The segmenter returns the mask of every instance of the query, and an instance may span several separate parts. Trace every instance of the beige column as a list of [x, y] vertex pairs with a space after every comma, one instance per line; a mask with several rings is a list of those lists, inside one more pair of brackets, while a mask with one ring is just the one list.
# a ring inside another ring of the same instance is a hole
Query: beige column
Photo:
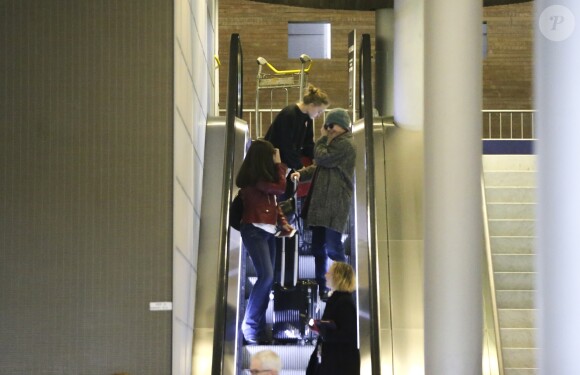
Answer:
[[393, 9], [384, 8], [375, 10], [375, 23], [376, 27], [375, 44], [375, 91], [375, 105], [379, 112], [379, 116], [392, 117], [394, 113], [393, 107], [394, 85], [394, 32], [395, 26]]
[[580, 21], [580, 2], [576, 0], [563, 0], [557, 1], [537, 0], [535, 4], [536, 10], [535, 35], [535, 82], [538, 170], [537, 213], [537, 305], [538, 311], [537, 324], [539, 335], [539, 374], [552, 375], [580, 374], [580, 138], [580, 38], [578, 26]]
[[425, 375], [482, 374], [482, 315], [481, 264], [483, 253], [480, 179], [482, 146], [481, 139], [482, 66], [481, 41], [482, 2], [455, 0], [425, 0], [425, 125], [424, 129], [425, 157], [425, 232], [424, 244], [425, 292]]
[[395, 32], [394, 39], [394, 119], [397, 126], [408, 129], [422, 130], [424, 122], [424, 44], [424, 0], [395, 0], [394, 5]]

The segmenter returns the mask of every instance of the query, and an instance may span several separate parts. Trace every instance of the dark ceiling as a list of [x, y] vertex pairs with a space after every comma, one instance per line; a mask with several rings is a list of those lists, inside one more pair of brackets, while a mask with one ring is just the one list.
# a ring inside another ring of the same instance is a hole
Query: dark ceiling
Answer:
[[[252, 0], [258, 2], [283, 5], [304, 7], [307, 8], [329, 9], [352, 10], [374, 10], [384, 8], [393, 8], [394, 0]], [[528, 2], [532, 0], [483, 0], [483, 5], [487, 6], [504, 5], [508, 4]]]

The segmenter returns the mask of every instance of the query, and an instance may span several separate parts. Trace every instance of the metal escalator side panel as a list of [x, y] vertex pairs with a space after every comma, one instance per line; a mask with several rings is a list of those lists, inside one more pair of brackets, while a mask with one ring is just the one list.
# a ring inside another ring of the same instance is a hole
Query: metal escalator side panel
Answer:
[[[354, 201], [353, 206], [353, 220], [354, 225], [353, 236], [354, 247], [355, 251], [352, 254], [357, 277], [357, 287], [356, 300], [359, 319], [358, 324], [359, 344], [361, 359], [361, 373], [371, 373], [371, 344], [369, 339], [371, 330], [370, 319], [370, 315], [369, 265], [368, 261], [369, 245], [369, 224], [366, 216], [368, 199], [366, 188], [366, 159], [363, 152], [359, 151], [357, 156], [355, 170], [355, 184], [353, 197]], [[354, 138], [355, 145], [357, 150], [365, 150], [366, 146], [364, 130], [364, 119], [355, 122], [352, 129]]]
[[[219, 208], [223, 200], [222, 193], [223, 180], [226, 122], [225, 116], [208, 119], [206, 131], [206, 142], [204, 160], [202, 199], [200, 218], [199, 247], [197, 258], [197, 267], [196, 296], [190, 300], [195, 301], [193, 324], [194, 329], [192, 371], [195, 374], [211, 373], [213, 345], [223, 345], [224, 359], [224, 374], [236, 374], [239, 360], [239, 339], [236, 334], [240, 316], [240, 291], [243, 292], [242, 275], [244, 268], [242, 254], [240, 233], [230, 227], [228, 257], [229, 261], [226, 322], [222, 322], [225, 326], [225, 341], [221, 343], [214, 343], [214, 330], [216, 307], [218, 257], [222, 220]], [[244, 157], [248, 140], [248, 127], [244, 120], [236, 119], [235, 132], [235, 143], [234, 176], [237, 172]], [[238, 188], [232, 187], [232, 198], [236, 193]]]
[[[357, 160], [356, 173], [355, 199], [353, 212], [355, 225], [354, 231], [357, 250], [355, 254], [355, 263], [357, 270], [358, 284], [357, 301], [359, 309], [359, 332], [361, 355], [361, 373], [372, 373], [371, 354], [371, 330], [377, 329], [376, 334], [379, 338], [380, 371], [386, 373], [394, 373], [395, 365], [394, 360], [395, 354], [393, 321], [392, 274], [391, 270], [392, 262], [389, 245], [390, 236], [389, 231], [392, 226], [398, 226], [390, 212], [389, 203], [393, 204], [395, 211], [400, 212], [396, 198], [388, 188], [394, 184], [392, 177], [387, 174], [393, 168], [394, 148], [396, 142], [396, 132], [400, 130], [394, 125], [392, 118], [374, 118], [372, 135], [373, 163], [374, 169], [369, 173], [365, 154], [360, 152]], [[360, 120], [353, 126], [353, 133], [357, 150], [363, 150], [367, 148], [364, 132], [364, 120]], [[372, 313], [370, 303], [371, 293], [376, 293], [378, 311], [376, 313], [378, 320], [375, 325], [371, 324]], [[371, 267], [375, 267], [376, 280], [371, 280]], [[374, 217], [369, 215], [369, 205], [374, 205]], [[376, 259], [375, 264], [370, 265], [370, 259]], [[373, 189], [368, 189], [368, 183], [373, 184]], [[372, 283], [377, 290], [372, 291]], [[389, 216], [393, 222], [389, 224]], [[369, 177], [373, 181], [366, 181]]]
[[[359, 344], [361, 355], [361, 373], [372, 373], [372, 364], [371, 360], [373, 343], [371, 337], [381, 334], [377, 328], [384, 324], [389, 325], [389, 315], [386, 322], [381, 321], [372, 323], [373, 315], [381, 317], [380, 313], [373, 313], [371, 305], [371, 293], [375, 294], [375, 298], [378, 302], [379, 296], [384, 297], [379, 290], [373, 290], [373, 286], [378, 286], [379, 280], [371, 280], [373, 274], [378, 276], [378, 272], [371, 272], [371, 267], [377, 268], [379, 264], [370, 264], [371, 260], [376, 254], [377, 250], [378, 227], [376, 221], [376, 216], [385, 217], [386, 205], [381, 203], [377, 204], [376, 196], [368, 196], [376, 190], [367, 188], [369, 183], [377, 185], [375, 169], [384, 169], [384, 154], [382, 124], [382, 120], [373, 121], [373, 144], [374, 153], [373, 158], [375, 170], [368, 171], [369, 165], [366, 152], [367, 147], [364, 126], [364, 119], [356, 121], [353, 127], [353, 134], [356, 147], [358, 151], [355, 172], [355, 187], [353, 209], [354, 234], [353, 239], [356, 250], [353, 254], [357, 277], [357, 303], [359, 311]], [[380, 213], [369, 209], [370, 204], [380, 208]], [[389, 364], [391, 362], [390, 358], [386, 358]], [[373, 218], [371, 212], [376, 212]], [[372, 181], [368, 181], [369, 175]]]
[[[420, 373], [424, 372], [424, 276], [423, 272], [424, 246], [423, 212], [424, 188], [424, 152], [423, 131], [410, 130], [391, 125], [387, 120], [384, 125], [386, 131], [384, 140], [385, 158], [385, 192], [387, 205], [388, 253], [383, 249], [379, 250], [379, 266], [383, 267], [388, 258], [390, 269], [389, 281], [385, 279], [385, 271], [381, 268], [380, 273], [381, 306], [382, 356], [389, 355], [394, 359], [390, 373], [399, 374]], [[386, 353], [385, 337], [387, 333], [384, 322], [387, 302], [391, 305], [391, 353]], [[384, 296], [388, 284], [390, 299], [386, 302]]]

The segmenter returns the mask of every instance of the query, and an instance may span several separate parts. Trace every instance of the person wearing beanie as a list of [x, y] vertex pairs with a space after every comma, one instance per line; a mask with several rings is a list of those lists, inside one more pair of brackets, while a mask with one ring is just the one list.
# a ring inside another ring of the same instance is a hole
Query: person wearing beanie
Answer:
[[[337, 125], [344, 129], [346, 131], [350, 131], [350, 117], [347, 111], [341, 108], [337, 108], [330, 111], [327, 116], [325, 120], [325, 126], [332, 124]], [[322, 129], [328, 129], [326, 127]]]
[[322, 135], [316, 142], [314, 148], [314, 164], [303, 168], [291, 174], [291, 178], [297, 178], [301, 181], [313, 180], [302, 210], [302, 217], [312, 230], [312, 250], [315, 260], [315, 272], [321, 298], [324, 300], [328, 298], [328, 290], [326, 283], [327, 262], [329, 258], [335, 261], [345, 262], [346, 258], [341, 234], [348, 232], [348, 221], [354, 188], [354, 172], [356, 156], [356, 151], [350, 126], [351, 122], [348, 111], [341, 108], [335, 108], [328, 113], [322, 130]]

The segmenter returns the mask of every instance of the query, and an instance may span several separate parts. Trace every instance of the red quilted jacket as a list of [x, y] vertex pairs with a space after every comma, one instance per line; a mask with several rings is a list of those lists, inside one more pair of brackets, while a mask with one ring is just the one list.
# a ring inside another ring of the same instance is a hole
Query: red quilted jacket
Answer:
[[271, 224], [275, 225], [277, 221], [276, 196], [283, 193], [286, 187], [286, 177], [287, 165], [281, 163], [277, 165], [279, 179], [278, 182], [271, 182], [261, 181], [256, 185], [243, 188], [241, 190], [242, 199], [244, 204], [244, 210], [242, 218], [242, 223], [258, 223]]

